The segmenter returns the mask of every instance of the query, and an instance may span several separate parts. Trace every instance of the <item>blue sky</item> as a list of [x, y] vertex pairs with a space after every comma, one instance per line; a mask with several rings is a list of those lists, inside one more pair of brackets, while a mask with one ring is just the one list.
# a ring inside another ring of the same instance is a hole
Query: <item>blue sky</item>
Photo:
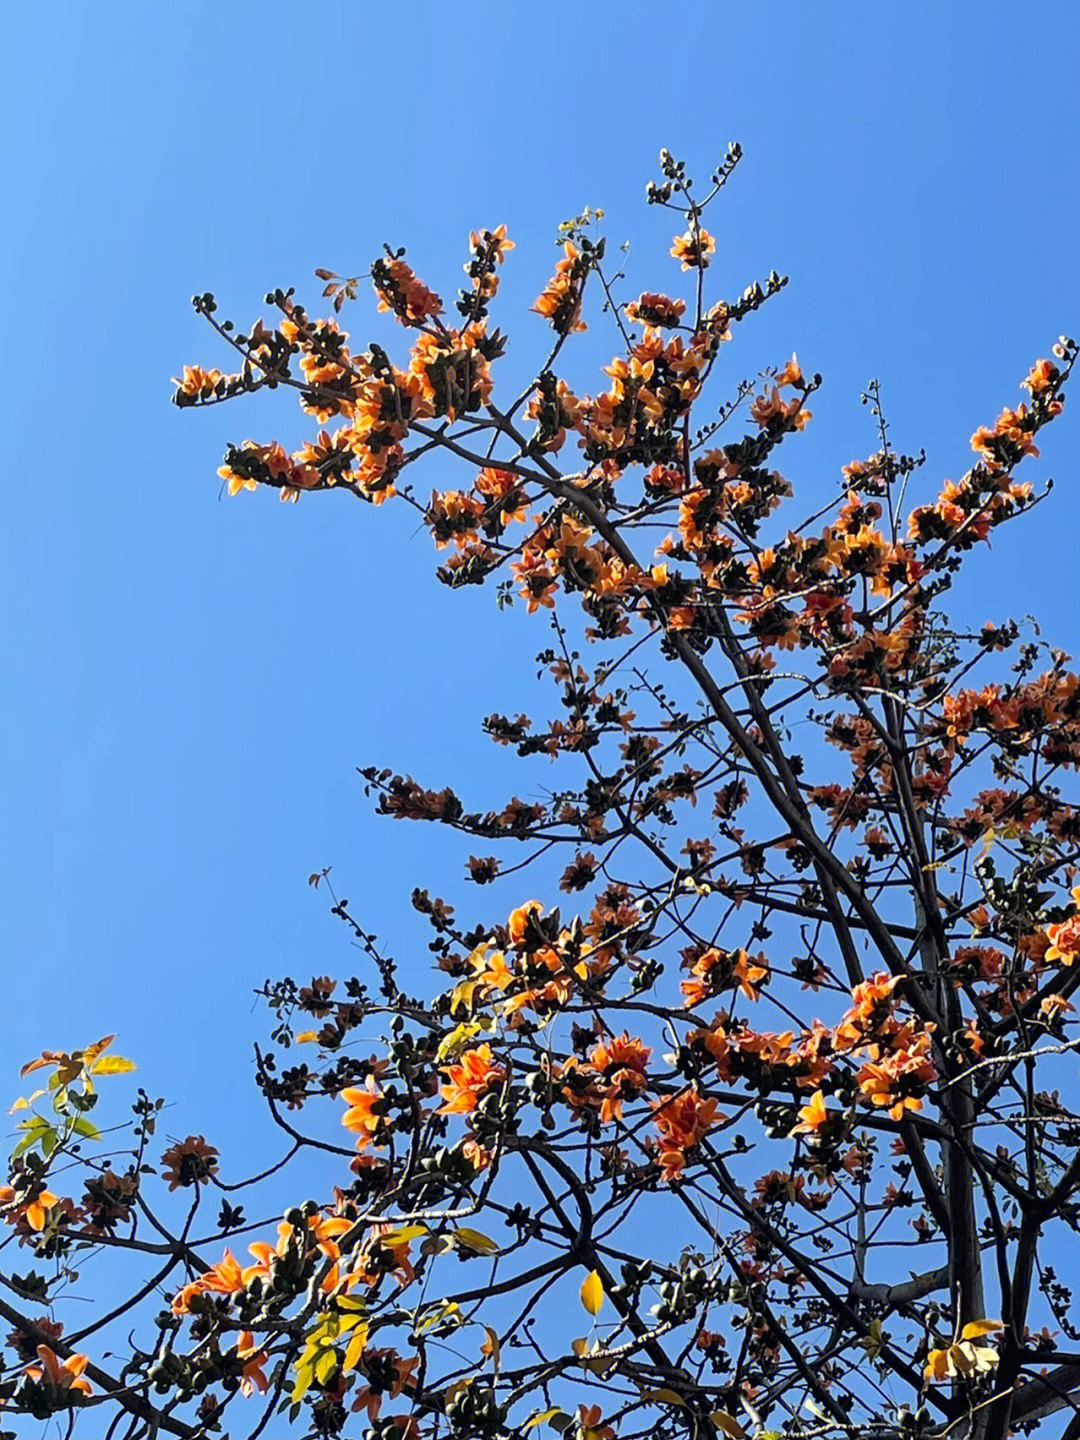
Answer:
[[[785, 459], [788, 474], [810, 502], [851, 458], [876, 448], [860, 387], [879, 376], [897, 446], [928, 451], [924, 492], [967, 467], [969, 433], [1021, 398], [1016, 383], [1062, 331], [1079, 330], [1077, 135], [1069, 108], [1080, 53], [1080, 10], [1073, 4], [801, 5], [507, 4], [490, 16], [452, 5], [139, 4], [35, 4], [7, 17], [1, 95], [6, 193], [17, 201], [1, 237], [13, 366], [1, 422], [7, 493], [2, 531], [2, 941], [7, 963], [0, 1052], [13, 1091], [17, 1064], [45, 1046], [70, 1048], [117, 1029], [151, 1093], [169, 1095], [168, 1132], [207, 1131], [239, 1166], [263, 1145], [249, 1048], [269, 1027], [251, 992], [266, 976], [348, 972], [354, 956], [306, 876], [323, 865], [422, 990], [426, 936], [408, 903], [414, 884], [459, 900], [465, 851], [452, 837], [376, 819], [361, 796], [355, 766], [384, 763], [485, 804], [529, 784], [479, 733], [481, 717], [535, 705], [533, 656], [548, 632], [496, 612], [492, 593], [451, 595], [434, 582], [431, 545], [404, 507], [373, 512], [338, 494], [283, 507], [267, 494], [220, 501], [215, 470], [227, 440], [299, 438], [306, 425], [282, 396], [182, 415], [168, 401], [183, 362], [226, 363], [187, 298], [208, 288], [238, 321], [251, 322], [268, 287], [295, 283], [314, 305], [314, 267], [362, 272], [384, 241], [405, 245], [421, 276], [448, 295], [457, 286], [468, 230], [505, 222], [516, 239], [495, 318], [512, 336], [508, 373], [524, 378], [538, 365], [548, 335], [528, 308], [550, 271], [557, 223], [588, 205], [604, 207], [611, 242], [630, 239], [628, 293], [676, 284], [668, 221], [643, 205], [661, 144], [704, 176], [736, 138], [747, 154], [717, 218], [717, 284], [729, 296], [776, 266], [792, 283], [729, 349], [732, 380], [791, 354], [825, 376], [811, 429]], [[1030, 610], [1066, 649], [1080, 646], [1076, 569], [1080, 428], [1070, 413], [1049, 431], [1035, 476], [1058, 478], [1056, 496], [977, 559], [961, 612], [975, 622]], [[357, 338], [395, 339], [365, 294], [345, 322]], [[607, 344], [591, 331], [578, 350], [582, 385]], [[437, 467], [420, 483], [453, 484]]]

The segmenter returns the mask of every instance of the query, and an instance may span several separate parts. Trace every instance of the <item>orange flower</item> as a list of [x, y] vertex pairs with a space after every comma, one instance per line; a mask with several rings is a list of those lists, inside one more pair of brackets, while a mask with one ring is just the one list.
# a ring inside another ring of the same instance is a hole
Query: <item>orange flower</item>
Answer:
[[198, 1294], [207, 1293], [228, 1295], [242, 1293], [250, 1279], [258, 1274], [265, 1273], [263, 1267], [257, 1266], [242, 1268], [231, 1251], [226, 1248], [222, 1260], [215, 1266], [183, 1287], [174, 1298], [172, 1305], [173, 1313], [180, 1315], [188, 1313], [191, 1299]]
[[520, 586], [520, 592], [526, 603], [527, 613], [532, 614], [539, 608], [554, 608], [554, 597], [558, 584], [558, 580], [543, 552], [530, 542], [523, 550], [521, 559], [511, 564], [511, 569]]
[[363, 1151], [376, 1142], [375, 1137], [383, 1123], [385, 1110], [382, 1093], [377, 1086], [373, 1077], [369, 1075], [365, 1088], [347, 1087], [340, 1092], [339, 1098], [350, 1107], [342, 1117], [343, 1126], [357, 1134], [356, 1145], [357, 1151]]
[[570, 1105], [577, 1107], [598, 1108], [600, 1120], [606, 1123], [622, 1117], [624, 1101], [636, 1098], [648, 1083], [646, 1068], [652, 1052], [641, 1040], [624, 1031], [621, 1035], [597, 1042], [589, 1053], [587, 1062], [580, 1062], [573, 1057], [558, 1068], [559, 1077], [578, 1076], [581, 1081], [564, 1087], [563, 1093]]
[[[299, 1243], [300, 1252], [310, 1253], [312, 1245], [325, 1258], [337, 1261], [341, 1253], [337, 1238], [352, 1228], [353, 1223], [343, 1216], [323, 1216], [315, 1214], [298, 1227], [285, 1220], [277, 1226], [278, 1240], [276, 1247], [260, 1241], [251, 1243], [248, 1248], [257, 1263], [244, 1269], [242, 1275], [245, 1287], [254, 1277], [268, 1275], [276, 1258], [284, 1257], [291, 1246], [295, 1247], [294, 1237], [299, 1229], [304, 1237]], [[342, 1276], [336, 1263], [323, 1277], [321, 1288], [324, 1293], [330, 1293], [342, 1284], [347, 1289], [356, 1283], [357, 1276]]]
[[804, 382], [803, 372], [794, 353], [781, 372], [777, 374], [775, 384], [781, 388], [788, 386], [801, 386]]
[[1047, 961], [1057, 961], [1064, 966], [1071, 966], [1080, 955], [1080, 914], [1076, 914], [1059, 923], [1049, 925], [1046, 930], [1046, 935], [1050, 943], [1045, 955]]
[[560, 335], [583, 331], [588, 327], [580, 318], [583, 282], [588, 268], [574, 243], [568, 240], [563, 245], [564, 258], [557, 262], [554, 275], [531, 308], [535, 312], [543, 316]]
[[579, 1403], [578, 1410], [577, 1432], [580, 1440], [614, 1440], [616, 1433], [612, 1426], [603, 1422], [601, 1408], [596, 1404], [589, 1406]]
[[693, 605], [677, 605], [670, 608], [666, 617], [668, 629], [675, 631], [684, 631], [692, 628], [697, 614], [697, 608]]
[[645, 292], [636, 300], [626, 305], [626, 315], [629, 320], [651, 326], [672, 328], [678, 325], [686, 309], [685, 302], [680, 299], [672, 299], [662, 294]]
[[438, 1114], [466, 1114], [475, 1111], [481, 1100], [492, 1090], [505, 1081], [507, 1074], [505, 1067], [495, 1062], [490, 1045], [486, 1044], [462, 1054], [460, 1064], [446, 1067], [447, 1083], [439, 1088], [445, 1102]]
[[675, 237], [670, 252], [671, 256], [681, 261], [681, 268], [685, 271], [696, 268], [701, 269], [707, 268], [710, 262], [708, 257], [714, 253], [716, 248], [715, 238], [704, 229], [699, 229], [696, 235], [692, 230], [687, 230], [683, 235]]
[[167, 1180], [170, 1193], [179, 1187], [187, 1187], [206, 1180], [216, 1174], [218, 1150], [208, 1144], [203, 1136], [187, 1136], [186, 1139], [171, 1146], [162, 1154], [162, 1178]]
[[820, 1090], [816, 1090], [807, 1105], [800, 1108], [799, 1113], [800, 1121], [792, 1130], [792, 1135], [805, 1133], [813, 1135], [828, 1126], [832, 1118], [832, 1114], [826, 1107], [824, 1093]]
[[474, 482], [474, 488], [487, 498], [490, 508], [497, 508], [499, 521], [504, 526], [515, 521], [524, 521], [527, 513], [521, 477], [512, 472], [495, 467], [486, 467], [479, 474]]
[[413, 1372], [419, 1363], [418, 1355], [406, 1360], [395, 1350], [388, 1348], [378, 1349], [373, 1347], [363, 1350], [357, 1366], [368, 1379], [368, 1384], [357, 1393], [352, 1408], [353, 1412], [366, 1410], [370, 1421], [374, 1422], [378, 1418], [384, 1398], [397, 1399], [405, 1389], [412, 1389]]
[[377, 1285], [385, 1273], [393, 1273], [403, 1287], [414, 1279], [414, 1269], [410, 1261], [411, 1247], [410, 1241], [394, 1239], [394, 1232], [400, 1228], [388, 1223], [380, 1223], [372, 1226], [361, 1250], [358, 1275], [370, 1286]]
[[531, 900], [512, 911], [508, 919], [507, 926], [511, 943], [519, 947], [523, 942], [530, 915], [535, 914], [539, 917], [543, 913], [544, 907], [539, 900]]
[[376, 260], [372, 268], [372, 276], [378, 299], [378, 312], [392, 311], [405, 326], [416, 326], [441, 313], [442, 303], [440, 298], [417, 278], [409, 265], [400, 257]]
[[1022, 388], [1028, 389], [1032, 396], [1038, 395], [1055, 384], [1060, 379], [1060, 371], [1054, 363], [1047, 359], [1039, 359], [1021, 384]]
[[689, 1008], [730, 986], [737, 986], [747, 999], [755, 1002], [759, 999], [761, 986], [768, 980], [770, 972], [763, 954], [752, 958], [742, 949], [726, 953], [715, 946], [698, 955], [692, 950], [686, 953], [685, 960], [694, 978], [681, 982], [680, 988], [684, 996], [684, 1005]]
[[480, 1144], [475, 1138], [470, 1136], [464, 1142], [461, 1147], [461, 1152], [478, 1173], [486, 1169], [490, 1166], [492, 1158], [492, 1152]]
[[73, 1390], [89, 1396], [92, 1392], [92, 1386], [82, 1375], [90, 1361], [86, 1354], [75, 1354], [62, 1361], [49, 1346], [41, 1345], [36, 1349], [41, 1364], [28, 1366], [25, 1372], [30, 1379], [66, 1390]]
[[812, 413], [803, 408], [802, 397], [795, 397], [790, 401], [783, 401], [778, 387], [774, 385], [770, 394], [757, 396], [750, 408], [751, 416], [757, 424], [773, 433], [777, 433], [789, 428], [802, 431], [812, 417]]
[[975, 1056], [981, 1056], [985, 1049], [985, 1040], [980, 1030], [976, 1019], [972, 1017], [967, 1020], [962, 1033], [963, 1041]]
[[267, 1350], [256, 1347], [252, 1332], [243, 1330], [238, 1337], [236, 1351], [238, 1357], [245, 1360], [240, 1381], [240, 1391], [246, 1397], [257, 1391], [264, 1394], [268, 1388], [268, 1381], [263, 1369], [269, 1358]]
[[630, 1036], [625, 1030], [620, 1036], [613, 1036], [596, 1044], [589, 1055], [589, 1062], [596, 1070], [606, 1075], [626, 1070], [644, 1075], [652, 1050], [639, 1038]]
[[704, 1100], [695, 1088], [687, 1088], [674, 1097], [665, 1097], [651, 1102], [654, 1113], [654, 1124], [660, 1135], [656, 1145], [663, 1178], [668, 1183], [678, 1179], [687, 1162], [688, 1152], [695, 1147], [717, 1120], [717, 1103], [716, 1099]]
[[468, 957], [475, 974], [489, 990], [496, 990], [503, 993], [514, 983], [517, 977], [507, 966], [504, 953], [499, 950], [489, 953], [489, 945], [485, 941]]
[[48, 1212], [59, 1203], [58, 1196], [46, 1189], [41, 1189], [29, 1199], [18, 1200], [16, 1191], [11, 1185], [0, 1186], [0, 1208], [11, 1211], [11, 1214], [5, 1216], [9, 1223], [15, 1223], [20, 1217], [24, 1218], [33, 1231], [40, 1232], [44, 1230], [48, 1222]]
[[[232, 464], [226, 464], [218, 468], [217, 474], [226, 482], [229, 496], [235, 496], [243, 490], [255, 491], [258, 487], [258, 483], [252, 475], [242, 473], [233, 468]], [[252, 442], [245, 442], [244, 448], [257, 448], [252, 446]]]
[[492, 254], [497, 263], [502, 264], [505, 259], [505, 254], [515, 248], [515, 243], [507, 238], [507, 226], [503, 223], [493, 231], [474, 232], [470, 233], [470, 248], [475, 251], [485, 247]]
[[206, 370], [199, 366], [190, 366], [184, 365], [182, 379], [173, 378], [172, 383], [178, 387], [178, 392], [193, 401], [212, 395], [219, 381], [225, 378], [219, 369]]
[[1075, 1007], [1069, 1001], [1059, 994], [1053, 994], [1044, 998], [1040, 1004], [1040, 1011], [1047, 1021], [1051, 1023], [1067, 1012], [1075, 1012]]
[[863, 982], [852, 989], [853, 1006], [846, 1012], [834, 1033], [837, 1049], [842, 1051], [861, 1048], [869, 1037], [877, 1031], [881, 1025], [891, 1019], [894, 1002], [892, 997], [899, 978], [877, 971], [869, 981]]
[[934, 1080], [936, 1071], [928, 1053], [930, 1046], [930, 1036], [925, 1032], [912, 1037], [909, 1045], [883, 1057], [880, 1061], [865, 1063], [858, 1073], [857, 1079], [864, 1096], [871, 1104], [888, 1108], [891, 1119], [902, 1120], [907, 1110], [918, 1111], [922, 1109], [926, 1086]]

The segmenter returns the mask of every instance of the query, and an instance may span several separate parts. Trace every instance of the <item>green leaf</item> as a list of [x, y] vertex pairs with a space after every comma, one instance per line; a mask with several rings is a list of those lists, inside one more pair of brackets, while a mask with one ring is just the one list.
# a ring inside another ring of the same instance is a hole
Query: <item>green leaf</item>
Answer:
[[50, 1122], [40, 1115], [35, 1114], [29, 1118], [19, 1122], [16, 1128], [25, 1134], [35, 1135], [50, 1127]]
[[12, 1160], [38, 1145], [47, 1158], [54, 1152], [59, 1137], [56, 1130], [44, 1117], [36, 1116], [31, 1120], [21, 1122], [18, 1128], [24, 1131], [22, 1138], [16, 1144], [12, 1153]]

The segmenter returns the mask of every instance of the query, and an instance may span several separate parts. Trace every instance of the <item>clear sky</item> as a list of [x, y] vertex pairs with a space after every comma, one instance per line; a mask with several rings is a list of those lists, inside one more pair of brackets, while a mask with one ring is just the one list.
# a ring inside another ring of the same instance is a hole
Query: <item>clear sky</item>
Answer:
[[[362, 272], [385, 241], [405, 245], [421, 276], [449, 296], [458, 285], [468, 230], [506, 222], [517, 241], [494, 318], [512, 337], [511, 374], [535, 370], [547, 333], [528, 308], [550, 271], [556, 225], [586, 205], [604, 207], [611, 241], [630, 239], [630, 291], [675, 285], [668, 222], [643, 204], [662, 144], [706, 175], [734, 139], [747, 154], [717, 218], [719, 288], [731, 296], [775, 266], [792, 284], [727, 350], [732, 380], [791, 354], [826, 377], [807, 436], [785, 449], [785, 471], [808, 498], [832, 485], [840, 465], [877, 447], [859, 388], [879, 376], [898, 447], [929, 452], [917, 499], [968, 467], [970, 432], [1022, 397], [1016, 384], [1061, 331], [1080, 331], [1078, 129], [1073, 101], [1080, 62], [1080, 5], [971, 3], [509, 3], [491, 10], [452, 4], [40, 3], [7, 14], [0, 100], [9, 218], [0, 234], [13, 364], [3, 411], [2, 898], [4, 1086], [42, 1046], [71, 1048], [116, 1029], [151, 1092], [173, 1098], [167, 1132], [206, 1131], [239, 1168], [262, 1141], [221, 1111], [256, 1120], [250, 1044], [269, 1029], [251, 991], [267, 976], [349, 972], [355, 956], [306, 876], [323, 865], [421, 990], [426, 936], [408, 903], [414, 885], [460, 900], [465, 852], [452, 836], [374, 818], [354, 767], [378, 762], [460, 790], [477, 807], [548, 778], [541, 765], [524, 780], [478, 732], [482, 716], [535, 705], [533, 657], [547, 630], [495, 611], [493, 592], [453, 596], [434, 583], [431, 545], [404, 507], [373, 512], [338, 494], [283, 507], [266, 493], [220, 500], [215, 470], [226, 441], [307, 433], [288, 397], [268, 396], [194, 415], [171, 407], [169, 379], [185, 361], [228, 365], [187, 302], [209, 288], [238, 322], [251, 323], [269, 286], [294, 284], [315, 305], [314, 267]], [[1080, 422], [1066, 411], [1029, 476], [1058, 478], [1056, 496], [975, 562], [963, 613], [975, 622], [1031, 610], [1066, 649], [1080, 649]], [[345, 318], [356, 339], [398, 340], [365, 294]], [[453, 475], [431, 470], [418, 483], [452, 485]], [[601, 360], [592, 331], [580, 354]]]

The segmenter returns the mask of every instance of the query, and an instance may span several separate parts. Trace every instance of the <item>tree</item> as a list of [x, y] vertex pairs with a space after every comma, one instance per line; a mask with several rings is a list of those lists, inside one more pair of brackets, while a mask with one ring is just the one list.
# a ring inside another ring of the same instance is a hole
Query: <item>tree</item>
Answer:
[[[468, 921], [420, 888], [413, 903], [430, 923], [439, 984], [417, 995], [344, 899], [333, 904], [371, 964], [364, 976], [267, 985], [276, 1048], [258, 1052], [258, 1081], [286, 1148], [259, 1176], [225, 1183], [216, 1146], [199, 1134], [159, 1150], [156, 1101], [140, 1090], [127, 1149], [102, 1148], [97, 1083], [133, 1067], [101, 1042], [31, 1061], [48, 1086], [23, 1100], [9, 1183], [0, 1193], [9, 1256], [30, 1254], [28, 1270], [4, 1272], [0, 1314], [10, 1325], [5, 1411], [108, 1437], [313, 1434], [494, 1440], [553, 1430], [573, 1440], [739, 1436], [1001, 1437], [1043, 1429], [1080, 1437], [1080, 1337], [1071, 1318], [1070, 1238], [1080, 1227], [1080, 1114], [1068, 1104], [1080, 964], [1079, 812], [1061, 785], [1080, 762], [1080, 683], [1062, 654], [1009, 618], [967, 632], [943, 608], [972, 552], [1047, 496], [1015, 475], [1061, 407], [1078, 346], [1065, 336], [1022, 382], [1028, 398], [973, 434], [974, 466], [927, 504], [904, 504], [922, 459], [893, 449], [876, 384], [866, 390], [878, 445], [798, 514], [776, 452], [807, 425], [819, 380], [792, 359], [716, 404], [708, 380], [732, 333], [787, 282], [775, 272], [731, 302], [706, 297], [713, 238], [704, 221], [741, 157], [733, 146], [703, 195], [666, 151], [648, 202], [673, 211], [686, 299], [648, 291], [626, 304], [589, 211], [562, 226], [562, 256], [534, 308], [553, 331], [549, 358], [524, 394], [496, 401], [493, 378], [505, 343], [488, 319], [511, 243], [503, 229], [473, 233], [455, 317], [391, 248], [370, 269], [378, 305], [409, 333], [404, 369], [377, 343], [357, 352], [334, 318], [313, 319], [288, 290], [266, 296], [276, 318], [239, 332], [206, 293], [193, 304], [237, 357], [235, 374], [186, 366], [174, 399], [193, 409], [288, 386], [319, 429], [293, 454], [277, 443], [230, 445], [220, 472], [230, 491], [345, 492], [366, 505], [410, 504], [435, 539], [447, 588], [486, 584], [551, 626], [540, 662], [555, 692], [554, 720], [488, 716], [493, 742], [559, 763], [551, 799], [480, 813], [455, 792], [373, 767], [361, 772], [381, 814], [447, 826], [469, 839], [468, 877], [479, 887], [506, 879], [518, 898]], [[598, 395], [575, 395], [563, 373], [592, 300], [619, 344]], [[411, 476], [433, 452], [459, 465], [461, 486], [419, 499]], [[89, 1322], [64, 1305], [74, 1269], [102, 1276]], [[250, 1224], [242, 1208], [287, 1185], [294, 1199], [279, 1223]], [[362, 279], [318, 271], [335, 316], [357, 297]], [[535, 876], [558, 875], [559, 897], [525, 898]], [[378, 1023], [385, 1039], [366, 1056], [356, 1034]]]

